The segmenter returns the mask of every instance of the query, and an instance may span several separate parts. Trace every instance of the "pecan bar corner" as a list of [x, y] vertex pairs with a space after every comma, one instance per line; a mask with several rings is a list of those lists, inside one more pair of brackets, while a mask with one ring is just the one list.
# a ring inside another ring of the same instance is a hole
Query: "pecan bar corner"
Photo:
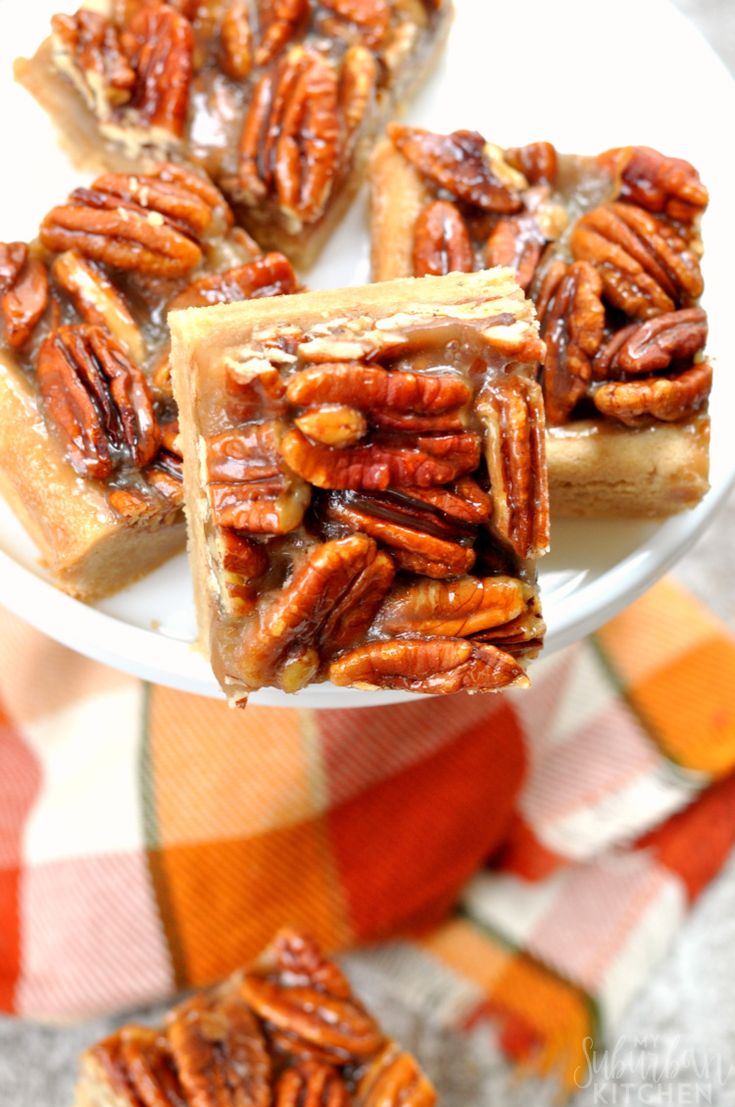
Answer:
[[282, 930], [251, 969], [236, 973], [219, 986], [194, 995], [170, 1010], [162, 1026], [152, 1028], [130, 1023], [84, 1051], [75, 1102], [79, 1107], [294, 1107], [436, 1107], [436, 1091], [414, 1057], [388, 1038], [354, 993], [340, 967], [326, 958], [314, 940], [291, 930]]
[[300, 287], [288, 260], [278, 253], [263, 255], [243, 231], [233, 227], [233, 215], [222, 194], [202, 173], [163, 162], [144, 174], [107, 174], [79, 189], [45, 215], [36, 241], [0, 243], [0, 489], [30, 533], [58, 586], [87, 601], [113, 592], [140, 577], [184, 547], [182, 466], [175, 406], [171, 389], [166, 311], [170, 308], [294, 292]]
[[384, 284], [171, 315], [174, 386], [181, 416], [187, 508], [200, 631], [219, 681], [234, 704], [265, 685], [293, 693], [314, 680], [365, 689], [398, 689], [428, 693], [495, 690], [527, 683], [523, 663], [539, 651], [543, 635], [533, 562], [549, 545], [543, 401], [535, 376], [543, 350], [531, 306], [506, 268], [490, 272]]
[[713, 371], [704, 354], [708, 318], [699, 302], [702, 291], [700, 219], [709, 197], [693, 165], [646, 147], [619, 147], [592, 158], [559, 154], [547, 141], [502, 150], [475, 132], [458, 131], [447, 136], [393, 123], [372, 161], [372, 255], [374, 280], [472, 270], [498, 264], [511, 266], [536, 305], [546, 349], [541, 378], [549, 427], [547, 446], [552, 511], [559, 516], [664, 516], [697, 504], [708, 489], [709, 399]]

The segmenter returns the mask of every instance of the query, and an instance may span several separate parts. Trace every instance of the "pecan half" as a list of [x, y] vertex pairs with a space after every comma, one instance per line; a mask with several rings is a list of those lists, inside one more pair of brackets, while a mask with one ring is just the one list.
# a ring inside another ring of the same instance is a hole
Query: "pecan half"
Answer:
[[432, 201], [423, 208], [415, 224], [413, 254], [413, 271], [415, 276], [420, 277], [427, 275], [444, 275], [451, 272], [472, 272], [474, 268], [474, 256], [468, 229], [461, 214], [453, 203], [446, 201]]
[[533, 590], [517, 578], [503, 576], [480, 578], [468, 576], [449, 583], [441, 581], [420, 581], [402, 585], [393, 590], [381, 610], [379, 624], [381, 633], [391, 637], [410, 633], [454, 637], [467, 637], [510, 622], [524, 612]]
[[390, 1042], [381, 1053], [370, 1065], [361, 1078], [358, 1086], [355, 1107], [434, 1107], [437, 1098], [434, 1088], [420, 1070], [414, 1058], [403, 1052], [396, 1043]]
[[84, 256], [112, 267], [166, 277], [182, 277], [201, 261], [202, 251], [194, 237], [205, 230], [213, 218], [213, 210], [198, 191], [181, 182], [164, 166], [159, 169], [158, 175], [134, 176], [111, 174], [98, 178], [89, 189], [80, 188], [71, 193], [68, 203], [53, 208], [41, 223], [40, 237], [44, 246], [55, 253], [74, 248]]
[[196, 995], [173, 1010], [167, 1020], [168, 1037], [183, 1089], [191, 1107], [271, 1107], [272, 1065], [257, 1020], [236, 992], [222, 995]]
[[52, 266], [52, 273], [57, 283], [68, 295], [79, 313], [86, 322], [106, 327], [116, 340], [124, 346], [136, 363], [141, 363], [147, 353], [142, 333], [135, 321], [124, 298], [100, 268], [84, 259], [77, 250], [68, 250], [56, 257]]
[[339, 78], [339, 107], [346, 134], [349, 139], [357, 131], [366, 115], [371, 104], [374, 100], [379, 76], [378, 62], [374, 54], [363, 45], [355, 44], [348, 48], [343, 58]]
[[362, 413], [351, 407], [336, 405], [329, 405], [323, 407], [311, 409], [295, 419], [296, 426], [311, 439], [324, 445], [340, 447], [352, 446], [367, 433], [367, 423]]
[[[240, 648], [241, 665], [239, 671], [245, 683], [254, 687], [273, 681], [285, 690], [294, 691], [308, 683], [318, 672], [322, 661], [320, 646], [334, 650], [336, 641], [327, 641], [325, 626], [332, 628], [339, 645], [352, 644], [347, 631], [364, 634], [391, 583], [393, 571], [386, 554], [378, 554], [375, 542], [363, 533], [321, 544], [312, 548], [285, 588], [262, 610], [243, 635]], [[271, 1019], [275, 1023], [300, 1034], [299, 1028]], [[257, 1004], [252, 1003], [256, 1010], [264, 1017]]]
[[301, 287], [289, 260], [281, 253], [267, 253], [241, 266], [200, 278], [179, 293], [169, 304], [169, 311], [187, 308], [295, 293]]
[[523, 174], [531, 185], [542, 183], [551, 185], [555, 185], [558, 169], [558, 161], [555, 147], [549, 142], [535, 142], [516, 148], [507, 148], [504, 152], [505, 159], [514, 168]]
[[478, 400], [477, 410], [485, 425], [485, 452], [494, 506], [492, 529], [504, 541], [508, 542], [520, 558], [535, 556], [547, 549], [549, 540], [549, 510], [545, 455], [545, 419], [541, 388], [536, 383], [520, 377], [507, 377], [486, 384]]
[[258, 597], [253, 583], [264, 574], [268, 566], [268, 557], [265, 545], [258, 544], [228, 528], [218, 527], [216, 533], [217, 556], [220, 566], [221, 599], [223, 607], [228, 614], [241, 617], [252, 612]]
[[177, 139], [182, 137], [186, 125], [189, 103], [189, 93], [193, 70], [194, 36], [191, 22], [168, 4], [148, 4], [132, 17], [122, 37], [122, 43], [135, 74], [135, 84], [129, 105], [135, 112], [142, 125]]
[[208, 494], [213, 517], [217, 524], [252, 534], [286, 534], [299, 526], [310, 499], [310, 488], [282, 464], [279, 454], [280, 442], [284, 427], [277, 419], [223, 432], [207, 440], [207, 462]]
[[597, 208], [581, 217], [573, 229], [570, 244], [574, 258], [594, 263], [602, 278], [605, 299], [632, 317], [645, 319], [689, 305], [701, 295], [703, 284], [699, 260], [672, 227], [641, 208], [630, 204], [615, 202]]
[[306, 1061], [283, 1073], [278, 1082], [275, 1092], [274, 1107], [351, 1107], [352, 1101], [347, 1086], [335, 1068], [313, 1061]]
[[525, 292], [532, 282], [543, 250], [546, 243], [546, 239], [536, 219], [529, 214], [499, 221], [487, 239], [485, 250], [485, 262], [488, 267], [499, 265], [515, 268], [517, 282]]
[[90, 107], [101, 121], [109, 118], [113, 108], [129, 102], [135, 85], [136, 75], [122, 49], [117, 30], [112, 21], [100, 13], [81, 7], [74, 15], [60, 14], [52, 16], [51, 22], [55, 59], [58, 66], [67, 71]]
[[430, 694], [449, 694], [461, 691], [493, 691], [512, 686], [526, 686], [528, 681], [523, 669], [513, 657], [490, 645], [451, 637], [417, 638], [404, 637], [391, 640], [373, 642], [350, 651], [332, 663], [329, 672], [330, 681], [339, 686], [353, 686], [366, 689], [397, 689]]
[[247, 0], [233, 0], [225, 8], [221, 26], [221, 62], [223, 70], [232, 80], [242, 81], [249, 75], [253, 65], [253, 39]]
[[320, 0], [322, 7], [335, 14], [339, 19], [354, 25], [366, 46], [375, 50], [383, 43], [390, 29], [391, 9], [387, 0]]
[[280, 445], [281, 454], [290, 468], [311, 484], [321, 488], [380, 491], [392, 486], [411, 485], [422, 487], [443, 484], [475, 469], [479, 463], [480, 449], [478, 436], [471, 432], [436, 435], [419, 435], [405, 442], [377, 437], [370, 442], [352, 447], [337, 449], [310, 442], [298, 429], [285, 433]]
[[447, 135], [440, 135], [416, 128], [391, 123], [387, 131], [395, 146], [421, 173], [441, 188], [445, 189], [461, 200], [487, 211], [502, 213], [512, 213], [521, 210], [523, 203], [519, 192], [501, 181], [492, 168], [485, 141], [477, 132], [457, 131]]
[[47, 337], [39, 352], [36, 369], [38, 383], [45, 410], [63, 440], [70, 463], [80, 475], [103, 480], [111, 476], [118, 464], [117, 453], [124, 449], [139, 469], [154, 459], [160, 440], [160, 430], [153, 409], [152, 399], [145, 377], [129, 359], [122, 347], [101, 327], [84, 324], [60, 327]]
[[551, 267], [542, 283], [538, 299], [541, 335], [547, 345], [543, 371], [543, 386], [546, 415], [549, 424], [558, 425], [566, 422], [572, 410], [584, 395], [592, 377], [592, 359], [599, 349], [602, 341], [606, 314], [602, 301], [602, 279], [593, 265], [583, 261], [578, 261], [568, 266], [556, 265]]
[[657, 372], [668, 368], [673, 361], [690, 360], [703, 348], [706, 342], [708, 330], [706, 312], [700, 308], [692, 308], [657, 316], [650, 320], [623, 328], [612, 337], [596, 356], [593, 367], [593, 375], [598, 381], [617, 377], [624, 373], [636, 374]]
[[88, 1054], [100, 1068], [113, 1094], [126, 1104], [143, 1105], [147, 1107], [181, 1107], [184, 1096], [173, 1062], [166, 1036], [155, 1030], [131, 1024], [98, 1043], [89, 1049]]
[[408, 371], [390, 371], [376, 365], [370, 365], [360, 362], [325, 362], [310, 366], [294, 375], [287, 385], [287, 397], [290, 403], [302, 406], [317, 404], [346, 404], [367, 411], [377, 410], [431, 414], [450, 411], [467, 403], [472, 396], [468, 384], [458, 376], [446, 374], [425, 375]]
[[659, 151], [646, 146], [636, 146], [612, 149], [599, 156], [598, 161], [618, 182], [618, 198], [642, 207], [651, 212], [664, 214], [675, 220], [690, 222], [704, 211], [708, 203], [708, 193], [694, 167], [687, 161], [662, 155]]
[[20, 348], [28, 342], [37, 324], [45, 312], [49, 301], [49, 286], [46, 268], [42, 260], [30, 256], [26, 244], [16, 243], [0, 244], [0, 313], [4, 326], [6, 339], [11, 347]]
[[593, 399], [596, 407], [601, 413], [633, 427], [650, 422], [651, 418], [666, 421], [677, 421], [685, 418], [704, 407], [711, 390], [712, 380], [712, 369], [709, 363], [698, 363], [683, 371], [668, 377], [620, 382], [611, 382], [600, 385], [593, 393]]
[[330, 59], [299, 45], [291, 48], [272, 72], [265, 73], [256, 87], [244, 122], [240, 148], [239, 185], [244, 201], [251, 204], [274, 192], [281, 211], [295, 231], [317, 219], [323, 211], [337, 172], [341, 133], [338, 107], [339, 89], [337, 70]]
[[309, 15], [309, 0], [275, 0], [265, 3], [261, 0], [261, 25], [265, 25], [265, 30], [255, 55], [256, 65], [261, 66], [272, 61], [295, 35], [300, 25]]
[[421, 503], [412, 503], [409, 497], [403, 503], [377, 497], [340, 497], [332, 494], [328, 499], [325, 509], [326, 517], [348, 527], [355, 532], [367, 534], [390, 548], [392, 557], [399, 568], [440, 579], [458, 576], [469, 571], [475, 560], [474, 550], [467, 543], [473, 533], [472, 529], [454, 527], [448, 522], [443, 523], [431, 509], [426, 510]]
[[[384, 1040], [376, 1023], [352, 994], [349, 985], [339, 970], [320, 955], [315, 943], [290, 932], [283, 932], [258, 967], [246, 974], [242, 987], [242, 995], [266, 1026], [286, 1031], [293, 1037], [315, 1046], [334, 1059], [335, 1064], [355, 1063], [375, 1054]], [[341, 540], [345, 551], [348, 543], [356, 552], [358, 539]]]

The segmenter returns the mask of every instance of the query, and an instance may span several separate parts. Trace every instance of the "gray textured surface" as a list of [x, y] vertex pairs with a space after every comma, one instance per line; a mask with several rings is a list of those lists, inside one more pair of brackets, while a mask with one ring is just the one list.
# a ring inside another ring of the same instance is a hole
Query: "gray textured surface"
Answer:
[[[619, 1107], [705, 1104], [720, 1107], [735, 1104], [735, 858], [701, 899], [671, 951], [628, 1010], [611, 1062], [612, 1073], [599, 1072], [591, 1086], [579, 1092], [577, 1107], [608, 1103]], [[555, 1102], [552, 1086], [509, 1082], [506, 1067], [487, 1041], [449, 1041], [402, 1006], [388, 979], [380, 975], [363, 956], [347, 959], [356, 982], [392, 1031], [420, 1052], [440, 1088], [444, 1107], [486, 1107], [503, 1104], [536, 1107]], [[49, 1028], [0, 1019], [0, 1107], [69, 1107], [79, 1050], [114, 1026], [115, 1020], [100, 1020], [69, 1028]], [[735, 630], [735, 500], [733, 496], [716, 521], [676, 570], [679, 577]], [[692, 18], [735, 73], [735, 2], [731, 0], [677, 0], [678, 6]]]

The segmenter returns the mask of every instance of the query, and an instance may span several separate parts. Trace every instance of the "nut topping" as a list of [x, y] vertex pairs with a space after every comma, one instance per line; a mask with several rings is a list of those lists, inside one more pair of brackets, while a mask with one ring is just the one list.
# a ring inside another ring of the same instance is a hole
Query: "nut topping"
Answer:
[[483, 579], [469, 576], [447, 583], [436, 580], [405, 584], [394, 590], [382, 608], [380, 618], [380, 632], [392, 637], [407, 633], [455, 637], [466, 637], [511, 622], [525, 611], [533, 589], [516, 578], [500, 576]]
[[640, 206], [655, 214], [664, 214], [675, 220], [689, 223], [707, 207], [708, 193], [701, 181], [697, 172], [690, 163], [681, 159], [667, 157], [650, 147], [638, 146], [612, 149], [600, 156], [598, 160], [619, 182], [618, 199]]
[[173, 1010], [168, 1019], [168, 1037], [183, 1089], [191, 1107], [271, 1107], [272, 1064], [261, 1032], [255, 1017], [236, 992], [222, 995], [196, 995]]
[[566, 267], [560, 262], [549, 268], [539, 292], [538, 307], [542, 336], [546, 343], [546, 357], [544, 362], [543, 383], [546, 416], [550, 426], [564, 423], [577, 403], [585, 394], [592, 375], [592, 359], [599, 349], [602, 340], [605, 320], [604, 308], [601, 300], [602, 280], [596, 268], [583, 260]]
[[269, 3], [265, 3], [261, 0], [261, 19], [265, 24], [265, 32], [255, 55], [255, 61], [258, 66], [266, 65], [273, 60], [294, 36], [299, 26], [309, 16], [309, 0], [273, 0]]
[[129, 106], [135, 110], [142, 126], [158, 132], [162, 131], [170, 138], [181, 139], [187, 118], [193, 66], [194, 36], [190, 21], [167, 4], [148, 4], [132, 17], [122, 38], [123, 45], [135, 73], [135, 85]]
[[332, 12], [340, 19], [356, 27], [364, 44], [373, 49], [378, 48], [384, 41], [390, 28], [391, 10], [387, 0], [320, 0], [323, 7]]
[[427, 275], [444, 275], [452, 271], [471, 272], [474, 268], [474, 257], [468, 229], [456, 205], [446, 201], [433, 201], [424, 207], [417, 220], [414, 235], [413, 260], [415, 276], [420, 277]]
[[545, 457], [544, 410], [540, 386], [521, 377], [508, 377], [502, 380], [487, 383], [480, 396], [477, 409], [486, 426], [485, 453], [494, 505], [493, 530], [502, 539], [508, 542], [520, 559], [534, 556], [549, 548], [549, 512]]
[[102, 328], [85, 324], [60, 327], [45, 340], [38, 355], [37, 374], [39, 388], [46, 412], [64, 441], [69, 462], [80, 475], [104, 480], [111, 476], [118, 464], [116, 454], [127, 450], [136, 467], [142, 468], [154, 458], [160, 442], [160, 433], [147, 383], [142, 373], [129, 359], [122, 347]]
[[396, 1043], [390, 1042], [379, 1056], [372, 1062], [359, 1083], [355, 1107], [436, 1107], [436, 1094], [432, 1086], [420, 1070], [413, 1057], [402, 1051]]
[[19, 349], [28, 342], [37, 324], [45, 312], [49, 301], [48, 277], [45, 265], [40, 259], [30, 256], [24, 243], [0, 244], [0, 316], [3, 321], [6, 339], [11, 347]]
[[460, 377], [446, 374], [424, 375], [407, 371], [390, 371], [376, 365], [369, 365], [359, 362], [324, 362], [307, 368], [295, 374], [288, 383], [287, 396], [290, 403], [304, 406], [322, 403], [331, 404], [350, 404], [364, 411], [387, 410], [433, 414], [444, 412], [460, 407], [469, 401], [471, 395], [469, 387]]
[[[337, 968], [321, 958], [314, 943], [287, 931], [281, 934], [261, 965], [245, 975], [242, 987], [244, 999], [267, 1025], [281, 1029], [332, 1056], [336, 1064], [355, 1063], [373, 1055], [383, 1042], [378, 1026], [351, 993], [349, 985]], [[320, 548], [322, 552], [332, 549], [320, 563], [326, 567], [336, 554], [345, 569], [366, 556], [372, 543], [367, 539], [350, 538]], [[336, 576], [342, 573], [332, 571], [324, 583], [331, 594]]]
[[542, 184], [554, 185], [556, 181], [558, 168], [556, 148], [549, 142], [536, 142], [517, 148], [507, 148], [504, 152], [505, 160], [525, 177], [531, 185]]
[[81, 7], [74, 15], [58, 14], [52, 16], [51, 22], [55, 59], [60, 68], [68, 72], [90, 107], [101, 120], [108, 119], [115, 107], [129, 102], [135, 85], [136, 75], [122, 49], [114, 23], [102, 14]]
[[352, 446], [367, 433], [367, 423], [362, 413], [352, 407], [334, 405], [311, 409], [295, 420], [296, 425], [308, 438], [325, 445], [339, 447]]
[[667, 369], [673, 361], [690, 360], [705, 346], [708, 330], [706, 313], [699, 307], [660, 315], [644, 323], [634, 324], [617, 332], [599, 352], [595, 359], [593, 368], [595, 379], [602, 380], [618, 377], [624, 373], [633, 374], [652, 373]]
[[461, 691], [491, 691], [511, 686], [524, 686], [529, 683], [523, 669], [513, 657], [489, 645], [451, 637], [403, 638], [374, 642], [354, 649], [332, 663], [329, 672], [330, 681], [339, 686], [352, 686], [365, 689], [397, 689], [430, 694], [449, 694]]
[[418, 170], [441, 188], [445, 189], [461, 200], [485, 211], [511, 214], [522, 209], [522, 200], [517, 190], [504, 184], [493, 171], [484, 140], [477, 132], [459, 131], [449, 135], [438, 135], [419, 129], [391, 123], [388, 132], [394, 144]]
[[517, 282], [524, 291], [528, 289], [535, 274], [546, 240], [535, 218], [527, 215], [500, 220], [488, 238], [485, 249], [485, 262], [488, 267], [499, 265], [507, 266], [515, 269]]
[[231, 0], [224, 12], [221, 28], [222, 56], [222, 67], [227, 76], [236, 81], [243, 81], [250, 73], [253, 63], [253, 44], [247, 0]]
[[145, 346], [142, 334], [131, 314], [126, 302], [100, 268], [87, 261], [75, 250], [69, 250], [55, 258], [52, 268], [53, 275], [58, 285], [64, 289], [85, 321], [89, 323], [106, 327], [113, 337], [123, 345], [136, 363], [143, 362], [145, 355]]
[[169, 305], [169, 310], [206, 306], [219, 303], [230, 303], [243, 300], [289, 294], [299, 291], [299, 283], [291, 265], [284, 255], [277, 253], [267, 253], [241, 266], [200, 278], [192, 283], [174, 298]]
[[374, 98], [379, 75], [378, 63], [374, 54], [363, 45], [355, 44], [348, 48], [343, 58], [340, 72], [339, 95], [339, 107], [346, 134], [349, 138], [358, 130]]
[[571, 235], [571, 249], [575, 258], [592, 262], [602, 277], [604, 297], [614, 306], [634, 318], [646, 319], [690, 304], [701, 295], [703, 284], [698, 260], [681, 237], [669, 225], [640, 208], [629, 204], [615, 202], [596, 208], [579, 219]]
[[697, 363], [682, 372], [667, 377], [619, 382], [611, 382], [600, 385], [593, 393], [593, 399], [596, 407], [602, 414], [616, 419], [629, 426], [645, 425], [652, 418], [669, 422], [685, 418], [702, 408], [711, 390], [712, 380], [712, 369], [709, 363]]
[[130, 1024], [117, 1033], [99, 1042], [88, 1050], [87, 1055], [95, 1061], [116, 1097], [126, 1104], [143, 1104], [147, 1107], [181, 1107], [183, 1092], [175, 1069], [166, 1037], [158, 1031]]
[[347, 1086], [334, 1068], [315, 1061], [305, 1061], [282, 1074], [276, 1089], [274, 1107], [351, 1107], [352, 1102]]

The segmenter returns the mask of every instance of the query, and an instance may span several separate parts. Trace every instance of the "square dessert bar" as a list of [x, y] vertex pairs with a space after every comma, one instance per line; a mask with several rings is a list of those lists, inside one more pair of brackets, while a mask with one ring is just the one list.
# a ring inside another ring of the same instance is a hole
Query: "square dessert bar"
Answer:
[[232, 228], [233, 217], [223, 196], [201, 173], [164, 163], [144, 175], [106, 174], [87, 188], [79, 188], [44, 218], [37, 241], [0, 244], [0, 489], [30, 533], [59, 586], [80, 598], [94, 599], [123, 587], [183, 548], [184, 541], [182, 465], [177, 443], [178, 430], [170, 380], [168, 334], [165, 318], [168, 308], [296, 291], [299, 286], [289, 262], [280, 254], [262, 255], [243, 230]]
[[283, 250], [301, 267], [312, 262], [363, 179], [366, 161], [376, 135], [413, 92], [428, 71], [445, 38], [451, 16], [451, 0], [174, 0], [107, 0], [52, 19], [52, 33], [32, 59], [16, 62], [16, 75], [51, 115], [76, 163], [94, 169], [137, 170], [152, 158], [193, 161], [203, 166], [236, 205], [239, 218], [264, 247]]
[[560, 156], [549, 142], [502, 150], [474, 132], [459, 131], [447, 136], [395, 124], [389, 126], [389, 139], [376, 150], [372, 165], [372, 256], [374, 280], [480, 269], [497, 264], [514, 266], [519, 282], [535, 302], [546, 349], [542, 375], [548, 430], [547, 450], [552, 511], [559, 516], [664, 516], [697, 504], [708, 488], [709, 434], [708, 399], [713, 371], [702, 355], [707, 335], [707, 318], [698, 301], [702, 292], [700, 219], [709, 197], [692, 165], [643, 146], [612, 149], [596, 157]]
[[426, 692], [487, 691], [527, 683], [522, 662], [538, 651], [543, 634], [532, 562], [549, 544], [542, 396], [535, 378], [542, 350], [532, 309], [507, 268], [490, 272], [310, 293], [274, 302], [171, 313], [173, 379], [180, 414], [188, 520], [200, 633], [221, 684], [234, 704], [264, 685], [291, 692], [325, 678], [338, 685]]
[[75, 1103], [78, 1107], [290, 1107], [434, 1107], [437, 1093], [415, 1059], [384, 1034], [377, 1022], [355, 996], [349, 982], [337, 965], [326, 958], [313, 940], [288, 930], [281, 931], [257, 963], [248, 970], [236, 973], [219, 986], [194, 995], [171, 1010], [160, 1028], [128, 1024], [84, 1052]]

